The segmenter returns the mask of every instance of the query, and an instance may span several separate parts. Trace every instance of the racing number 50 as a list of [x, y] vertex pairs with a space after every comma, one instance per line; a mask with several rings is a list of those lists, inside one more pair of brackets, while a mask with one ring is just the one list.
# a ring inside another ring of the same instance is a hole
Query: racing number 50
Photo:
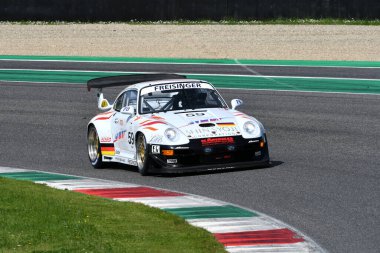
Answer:
[[133, 132], [128, 132], [128, 143], [132, 145], [134, 144], [134, 139]]

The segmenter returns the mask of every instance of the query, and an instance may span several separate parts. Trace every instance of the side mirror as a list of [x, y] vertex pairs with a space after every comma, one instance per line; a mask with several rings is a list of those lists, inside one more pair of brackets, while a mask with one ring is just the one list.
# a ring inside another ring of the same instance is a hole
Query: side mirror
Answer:
[[131, 116], [135, 114], [135, 111], [134, 107], [130, 106], [126, 106], [124, 107], [119, 111], [123, 114], [127, 114], [131, 115]]
[[243, 101], [239, 99], [232, 99], [231, 101], [231, 105], [233, 110], [237, 108], [239, 106], [243, 104]]
[[109, 104], [108, 100], [104, 98], [103, 93], [99, 93], [101, 94], [98, 94], [98, 109], [103, 110], [101, 111], [105, 111], [108, 110], [112, 108], [112, 105]]

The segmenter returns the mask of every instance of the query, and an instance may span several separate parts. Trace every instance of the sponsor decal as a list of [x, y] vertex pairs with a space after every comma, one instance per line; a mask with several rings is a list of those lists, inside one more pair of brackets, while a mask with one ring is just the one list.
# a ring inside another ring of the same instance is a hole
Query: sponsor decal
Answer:
[[235, 99], [237, 105], [241, 105], [243, 102], [243, 101], [239, 99]]
[[211, 122], [215, 122], [220, 120], [223, 118], [212, 118], [210, 119], [206, 119], [194, 121], [190, 122], [189, 125], [195, 124], [206, 123]]
[[100, 142], [105, 142], [106, 143], [111, 142], [112, 138], [111, 140], [111, 137], [102, 137], [100, 140]]
[[258, 140], [252, 140], [248, 141], [248, 143], [256, 143], [260, 141]]
[[154, 91], [172, 90], [179, 89], [199, 88], [201, 88], [201, 84], [199, 83], [172, 83], [174, 84], [170, 84], [158, 85], [154, 86]]
[[167, 159], [167, 163], [169, 164], [173, 164], [177, 163], [177, 159]]
[[205, 115], [205, 113], [201, 112], [198, 112], [194, 113], [187, 113], [186, 116], [189, 117], [200, 117]]
[[237, 167], [235, 166], [226, 166], [224, 167], [220, 167], [210, 168], [206, 169], [209, 171], [213, 171], [224, 170], [233, 169]]
[[131, 107], [130, 106], [126, 106], [122, 108], [121, 111], [122, 112], [129, 112], [129, 111]]
[[159, 135], [156, 135], [152, 137], [150, 141], [150, 143], [162, 143], [163, 136]]
[[119, 121], [119, 123], [122, 127], [124, 123], [124, 121], [122, 119]]
[[173, 149], [178, 150], [187, 150], [190, 148], [188, 147], [184, 147], [178, 146], [180, 147], [176, 147]]
[[114, 159], [123, 163], [127, 162], [126, 161], [124, 158], [116, 157]]
[[128, 144], [133, 145], [134, 145], [134, 141], [135, 141], [134, 137], [133, 132], [128, 132]]
[[170, 90], [187, 89], [202, 88], [209, 89], [213, 89], [213, 88], [210, 84], [206, 83], [192, 83], [188, 82], [190, 83], [177, 83], [163, 84], [151, 86], [146, 87], [141, 90], [141, 95], [144, 95], [148, 93], [155, 92]]
[[216, 138], [211, 138], [203, 139], [201, 140], [202, 146], [218, 145], [223, 144], [233, 144], [235, 142], [233, 137], [220, 137]]
[[118, 142], [117, 141], [122, 139], [124, 138], [127, 131], [125, 130], [119, 132], [115, 135], [114, 142]]
[[158, 145], [152, 145], [152, 154], [160, 154], [160, 146]]
[[136, 160], [130, 159], [128, 159], [127, 163], [133, 166], [137, 166], [137, 164]]
[[235, 125], [235, 123], [231, 122], [228, 122], [224, 123], [217, 123], [217, 126], [222, 127], [234, 127]]
[[113, 144], [101, 144], [101, 152], [103, 156], [114, 156], [115, 154], [115, 149]]
[[218, 137], [219, 136], [231, 135], [235, 135], [239, 132], [236, 126], [232, 127], [213, 127], [201, 128], [188, 129], [184, 130], [185, 134], [191, 138], [202, 138], [212, 136]]
[[255, 152], [255, 156], [260, 156], [261, 155], [261, 151], [257, 151], [259, 152]]
[[101, 105], [101, 107], [107, 107], [108, 106], [108, 102], [106, 100], [102, 100]]

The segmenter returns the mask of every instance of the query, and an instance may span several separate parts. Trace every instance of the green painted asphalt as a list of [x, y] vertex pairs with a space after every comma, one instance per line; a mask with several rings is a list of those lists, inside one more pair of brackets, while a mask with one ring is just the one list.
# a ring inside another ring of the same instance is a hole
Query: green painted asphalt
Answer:
[[79, 179], [81, 179], [79, 177], [71, 176], [56, 174], [47, 173], [39, 172], [30, 171], [26, 172], [22, 172], [4, 173], [0, 173], [0, 177], [10, 178], [19, 180], [36, 181], [60, 180]]
[[49, 82], [68, 83], [72, 83], [85, 84], [89, 80], [94, 78], [101, 77], [116, 75], [124, 75], [126, 74], [121, 72], [119, 73], [95, 72], [67, 71], [53, 71], [45, 70], [41, 71], [31, 70], [14, 70], [10, 69], [8, 70], [0, 70], [0, 80], [5, 81], [11, 81], [34, 82]]
[[224, 206], [209, 206], [199, 207], [187, 208], [183, 208], [161, 209], [181, 217], [185, 219], [195, 219], [218, 218], [227, 218], [248, 217], [252, 217], [259, 216], [255, 213], [230, 205]]
[[[218, 88], [260, 89], [265, 90], [277, 90], [300, 91], [331, 92], [352, 93], [375, 94], [380, 94], [380, 80], [357, 79], [321, 78], [278, 77], [244, 76], [203, 75], [190, 75], [187, 77], [191, 78], [205, 80], [210, 82]], [[43, 82], [85, 84], [89, 79], [100, 77], [118, 75], [125, 75], [125, 72], [101, 72], [69, 71], [27, 70], [0, 70], [0, 81]]]
[[174, 58], [148, 58], [126, 57], [95, 57], [73, 56], [30, 56], [8, 55], [0, 55], [0, 60], [34, 60], [57, 61], [86, 61], [93, 62], [97, 61], [108, 62], [121, 62], [144, 63], [169, 63], [192, 64], [236, 64], [259, 65], [299, 66], [306, 66], [337, 67], [373, 67], [380, 68], [380, 61], [317, 61], [295, 60], [265, 60], [243, 59], [233, 60], [235, 59], [196, 59]]

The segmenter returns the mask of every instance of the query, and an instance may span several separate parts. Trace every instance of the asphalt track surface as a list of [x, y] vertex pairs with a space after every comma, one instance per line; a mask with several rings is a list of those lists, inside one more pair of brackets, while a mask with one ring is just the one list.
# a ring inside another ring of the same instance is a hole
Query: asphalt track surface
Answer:
[[[112, 166], [106, 169], [96, 170], [92, 168], [87, 157], [86, 138], [86, 126], [91, 117], [97, 113], [95, 92], [87, 92], [86, 86], [78, 84], [45, 84], [0, 82], [0, 128], [1, 134], [0, 157], [0, 165], [49, 171], [128, 182], [165, 188], [206, 196], [244, 206], [267, 214], [288, 223], [305, 233], [330, 252], [379, 252], [378, 233], [380, 220], [380, 96], [318, 93], [241, 90], [220, 90], [225, 99], [240, 98], [245, 102], [240, 111], [253, 115], [267, 127], [271, 156], [274, 166], [270, 168], [233, 171], [213, 173], [198, 173], [179, 176], [161, 176], [141, 177], [133, 167]], [[378, 77], [378, 72], [365, 73], [359, 69], [350, 69], [350, 75], [371, 78]], [[105, 89], [105, 95], [111, 100], [121, 90], [117, 88]], [[322, 71], [321, 75], [342, 76], [341, 69], [329, 69], [328, 73]], [[21, 61], [10, 68], [24, 68]], [[29, 63], [29, 68], [37, 68], [35, 63]], [[104, 70], [110, 66], [98, 66]], [[286, 75], [294, 74], [291, 70]], [[71, 64], [70, 69], [77, 67]]]
[[380, 79], [380, 72], [379, 68], [357, 68], [345, 67], [339, 67], [339, 69], [331, 67], [275, 66], [247, 66], [243, 67], [239, 65], [234, 65], [208, 64], [207, 66], [199, 64], [169, 64], [123, 63], [106, 63], [88, 62], [84, 63], [80, 62], [65, 62], [43, 61], [36, 61], [32, 62], [24, 61], [20, 61], [0, 60], [0, 69], [45, 69], [50, 70], [54, 69], [63, 70], [79, 70], [102, 71], [106, 71], [145, 72], [162, 72], [183, 73], [212, 74], [237, 75], [253, 75], [276, 76], [312, 77], [352, 78], [375, 79]]

